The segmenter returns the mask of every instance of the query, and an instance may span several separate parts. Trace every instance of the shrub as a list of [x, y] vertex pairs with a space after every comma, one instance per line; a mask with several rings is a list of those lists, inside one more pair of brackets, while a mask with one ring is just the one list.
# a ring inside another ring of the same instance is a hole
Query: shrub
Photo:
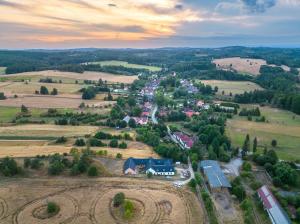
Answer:
[[127, 219], [131, 218], [133, 216], [134, 206], [132, 202], [128, 200], [125, 200], [124, 207], [125, 212], [124, 213], [124, 217]]
[[102, 142], [103, 141], [96, 139], [98, 138], [91, 138], [89, 141], [90, 146], [93, 147], [101, 147], [106, 146], [106, 144]]
[[118, 140], [116, 139], [112, 139], [109, 144], [109, 146], [113, 148], [117, 148], [118, 146]]
[[246, 162], [243, 163], [242, 168], [244, 171], [251, 171], [252, 169], [252, 167], [250, 163], [246, 161]]
[[5, 176], [13, 176], [21, 173], [21, 168], [19, 167], [18, 166], [16, 162], [13, 158], [7, 157], [1, 160], [0, 161], [0, 172]]
[[125, 194], [122, 192], [120, 192], [116, 194], [113, 199], [113, 205], [114, 207], [118, 207], [122, 205], [123, 205], [123, 204], [125, 200]]
[[118, 159], [122, 159], [122, 154], [121, 153], [117, 153], [116, 158]]
[[48, 89], [44, 86], [41, 86], [40, 89], [40, 94], [43, 95], [48, 95], [49, 93]]
[[41, 161], [40, 159], [36, 158], [32, 160], [31, 160], [30, 164], [30, 168], [33, 169], [39, 169], [44, 165]]
[[63, 135], [62, 137], [57, 138], [55, 142], [57, 144], [61, 144], [66, 142], [67, 141], [67, 137], [66, 139]]
[[123, 141], [123, 143], [122, 141], [119, 145], [119, 148], [124, 149], [128, 148], [127, 147], [127, 143]]
[[80, 138], [78, 138], [77, 140], [76, 138], [75, 145], [78, 146], [85, 146], [86, 144], [84, 139]]
[[57, 160], [52, 163], [50, 165], [48, 169], [48, 173], [51, 175], [57, 175], [61, 173], [64, 169], [64, 166], [62, 162]]
[[24, 161], [24, 168], [26, 168], [30, 167], [31, 161], [31, 159], [29, 158], [25, 158]]
[[94, 177], [99, 175], [99, 172], [96, 166], [90, 166], [88, 170], [88, 176]]
[[47, 210], [48, 214], [53, 214], [58, 213], [58, 212], [60, 209], [58, 205], [56, 203], [52, 202], [48, 202], [47, 205]]

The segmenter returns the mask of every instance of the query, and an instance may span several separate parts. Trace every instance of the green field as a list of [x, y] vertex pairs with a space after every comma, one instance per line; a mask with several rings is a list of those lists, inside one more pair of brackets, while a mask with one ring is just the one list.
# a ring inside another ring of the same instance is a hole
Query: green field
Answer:
[[231, 81], [213, 80], [199, 80], [206, 85], [210, 85], [214, 88], [216, 85], [218, 88], [218, 94], [222, 94], [223, 90], [224, 91], [224, 95], [230, 95], [231, 92], [233, 95], [237, 94], [241, 94], [245, 92], [246, 91], [248, 92], [256, 90], [260, 90], [264, 89], [255, 83], [247, 81]]
[[113, 60], [111, 61], [107, 61], [93, 62], [90, 64], [98, 64], [102, 66], [121, 66], [129, 68], [144, 69], [146, 69], [152, 72], [157, 72], [161, 70], [161, 68], [159, 67], [153, 66], [141, 65], [135, 64], [131, 64], [127, 62], [123, 61], [117, 61]]
[[5, 74], [6, 68], [7, 67], [0, 67], [0, 75]]
[[[260, 111], [266, 118], [268, 122], [261, 123], [263, 122], [248, 121], [245, 117], [241, 117], [237, 115], [232, 119], [229, 119], [227, 123], [226, 134], [231, 138], [232, 142], [235, 147], [242, 147], [244, 140], [246, 135], [249, 134], [251, 139], [251, 144], [255, 136], [258, 140], [259, 149], [263, 149], [264, 145], [271, 149], [271, 142], [273, 139], [277, 140], [277, 145], [278, 145], [275, 149], [278, 155], [282, 159], [289, 160], [293, 160], [300, 159], [300, 116], [294, 114], [290, 112], [268, 107], [260, 107]], [[256, 107], [254, 106], [246, 106], [249, 107]], [[251, 147], [252, 150], [252, 144]]]
[[[0, 123], [8, 123], [12, 121], [20, 111], [20, 108], [18, 107], [6, 107], [0, 106]], [[44, 113], [48, 110], [46, 109], [30, 108], [31, 115], [28, 119], [32, 120], [42, 118], [40, 117], [41, 113]], [[70, 109], [57, 109], [58, 111], [62, 113], [71, 112], [74, 110]], [[48, 118], [43, 118], [43, 120], [48, 120], [50, 119]], [[52, 118], [49, 120], [53, 120], [53, 118]]]

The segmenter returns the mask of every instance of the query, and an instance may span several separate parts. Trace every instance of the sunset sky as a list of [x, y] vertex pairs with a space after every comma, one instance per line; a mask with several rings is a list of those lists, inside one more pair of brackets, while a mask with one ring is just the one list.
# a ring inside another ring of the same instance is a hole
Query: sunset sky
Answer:
[[103, 47], [113, 48], [120, 47], [144, 48], [153, 47], [209, 47], [235, 45], [258, 46], [300, 46], [300, 0], [0, 0], [0, 49], [56, 48]]

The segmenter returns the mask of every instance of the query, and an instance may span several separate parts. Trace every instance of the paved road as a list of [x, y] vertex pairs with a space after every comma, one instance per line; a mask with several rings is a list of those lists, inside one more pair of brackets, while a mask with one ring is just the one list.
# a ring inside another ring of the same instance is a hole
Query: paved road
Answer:
[[158, 106], [155, 104], [153, 109], [152, 112], [151, 116], [152, 120], [152, 121], [154, 124], [158, 124], [157, 117], [156, 119], [155, 115], [158, 109]]

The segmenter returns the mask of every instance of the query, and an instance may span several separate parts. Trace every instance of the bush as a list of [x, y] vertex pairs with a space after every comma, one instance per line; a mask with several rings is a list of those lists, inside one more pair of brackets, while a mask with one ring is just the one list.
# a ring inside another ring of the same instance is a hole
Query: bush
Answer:
[[248, 171], [248, 172], [252, 170], [252, 167], [250, 163], [246, 161], [246, 162], [243, 163], [242, 167], [243, 171]]
[[122, 192], [120, 192], [116, 194], [113, 199], [113, 205], [114, 207], [118, 207], [122, 205], [123, 205], [123, 204], [125, 200], [125, 194]]
[[57, 138], [55, 142], [57, 144], [61, 144], [66, 142], [67, 141], [67, 137], [66, 139], [63, 135], [62, 137]]
[[41, 163], [41, 160], [37, 158], [36, 158], [32, 160], [31, 160], [30, 164], [30, 168], [33, 169], [39, 169], [44, 165], [42, 161]]
[[13, 158], [7, 157], [1, 160], [0, 161], [0, 172], [5, 176], [13, 176], [21, 173], [21, 168], [19, 167], [18, 166], [16, 162]]
[[121, 153], [117, 153], [116, 155], [116, 159], [122, 159], [122, 154]]
[[127, 147], [127, 143], [123, 141], [123, 143], [122, 141], [119, 145], [119, 148], [124, 149], [128, 148]]
[[78, 146], [85, 146], [86, 144], [84, 139], [80, 138], [78, 138], [77, 140], [76, 138], [75, 145]]
[[31, 159], [30, 158], [26, 158], [25, 157], [24, 162], [23, 166], [24, 164], [24, 168], [26, 168], [30, 167], [31, 161]]
[[62, 162], [57, 160], [52, 163], [50, 165], [48, 169], [48, 173], [51, 175], [57, 175], [61, 173], [64, 169], [64, 166]]
[[118, 140], [116, 139], [112, 139], [109, 144], [109, 146], [113, 148], [117, 148], [118, 146]]
[[124, 207], [125, 212], [124, 213], [124, 217], [127, 219], [131, 218], [133, 216], [134, 206], [132, 202], [128, 200], [125, 200]]
[[88, 176], [93, 177], [100, 175], [99, 174], [99, 172], [96, 166], [90, 166], [88, 170]]
[[89, 141], [90, 146], [93, 147], [101, 147], [106, 146], [106, 144], [102, 142], [103, 141], [96, 139], [98, 138], [91, 138]]
[[48, 202], [47, 205], [47, 210], [48, 214], [54, 214], [58, 213], [58, 212], [60, 209], [58, 205], [56, 203], [52, 202]]

